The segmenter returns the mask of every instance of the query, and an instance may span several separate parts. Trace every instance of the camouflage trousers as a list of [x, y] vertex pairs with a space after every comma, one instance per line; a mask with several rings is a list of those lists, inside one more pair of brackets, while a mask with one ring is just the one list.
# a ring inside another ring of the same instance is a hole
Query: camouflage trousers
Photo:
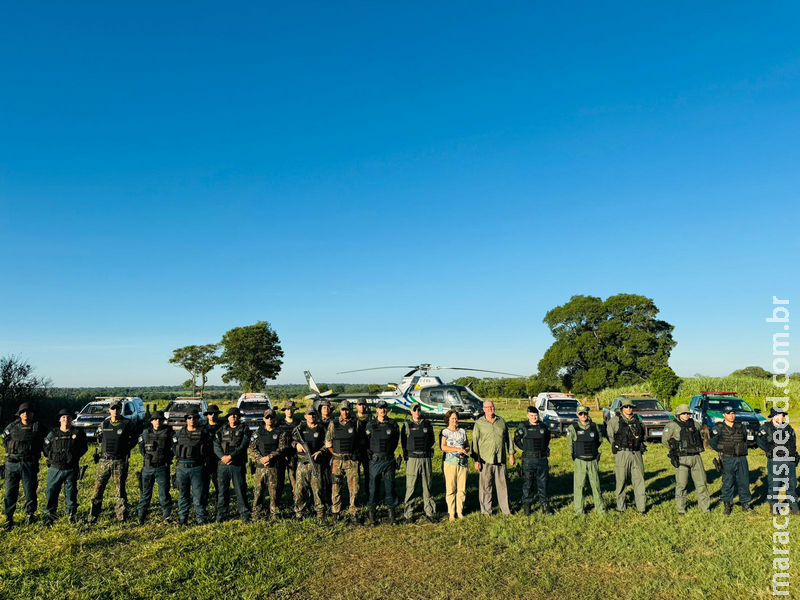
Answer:
[[357, 459], [342, 458], [334, 456], [332, 464], [332, 510], [333, 514], [337, 514], [341, 511], [342, 505], [342, 499], [341, 494], [344, 481], [346, 479], [349, 496], [351, 514], [356, 514], [356, 505], [359, 488], [359, 463]]
[[93, 496], [92, 495], [90, 518], [97, 518], [101, 510], [105, 489], [111, 478], [113, 478], [115, 489], [115, 512], [118, 520], [123, 521], [127, 516], [128, 511], [126, 484], [128, 473], [128, 459], [115, 460], [103, 458], [98, 464]]
[[258, 465], [255, 472], [255, 479], [254, 496], [252, 514], [253, 519], [259, 518], [264, 504], [266, 494], [268, 493], [270, 512], [274, 515], [279, 514], [280, 493], [282, 492], [285, 466], [282, 462], [275, 461], [275, 466], [268, 466]]
[[299, 518], [309, 505], [309, 496], [313, 496], [314, 507], [318, 517], [324, 516], [324, 505], [322, 499], [322, 483], [321, 479], [315, 476], [310, 464], [306, 462], [298, 461], [296, 472], [295, 499], [295, 513]]

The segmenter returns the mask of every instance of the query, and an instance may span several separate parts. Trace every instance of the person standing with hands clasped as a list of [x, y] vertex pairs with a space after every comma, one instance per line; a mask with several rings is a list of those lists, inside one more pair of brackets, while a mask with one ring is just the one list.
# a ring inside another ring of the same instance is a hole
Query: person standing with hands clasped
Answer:
[[468, 468], [469, 453], [470, 449], [465, 430], [458, 427], [458, 413], [454, 410], [450, 410], [445, 415], [446, 428], [441, 431], [441, 448], [444, 454], [443, 466], [446, 489], [446, 499], [450, 521], [454, 521], [456, 517], [463, 518], [463, 510], [466, 494], [466, 484]]

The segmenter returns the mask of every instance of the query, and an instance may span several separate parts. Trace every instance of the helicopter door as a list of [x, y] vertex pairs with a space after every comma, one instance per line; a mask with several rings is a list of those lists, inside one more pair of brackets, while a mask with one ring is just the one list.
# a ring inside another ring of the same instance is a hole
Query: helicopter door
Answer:
[[450, 406], [461, 406], [461, 398], [459, 394], [458, 394], [456, 390], [448, 389], [445, 393], [445, 398], [447, 402]]
[[430, 404], [435, 405], [442, 405], [444, 401], [444, 395], [442, 390], [431, 390], [430, 393], [429, 400]]

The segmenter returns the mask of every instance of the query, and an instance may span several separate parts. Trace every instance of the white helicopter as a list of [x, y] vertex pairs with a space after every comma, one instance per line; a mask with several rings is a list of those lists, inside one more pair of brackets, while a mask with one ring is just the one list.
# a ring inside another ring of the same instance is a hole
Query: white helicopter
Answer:
[[373, 405], [380, 401], [386, 401], [390, 407], [410, 412], [412, 404], [419, 403], [423, 416], [430, 419], [442, 420], [445, 413], [451, 410], [457, 410], [460, 419], [478, 419], [483, 413], [483, 400], [467, 386], [444, 383], [440, 377], [428, 373], [433, 370], [450, 370], [473, 371], [520, 377], [521, 375], [481, 369], [433, 366], [427, 363], [414, 366], [391, 366], [352, 370], [336, 373], [342, 374], [375, 370], [395, 369], [399, 368], [410, 369], [403, 377], [399, 385], [387, 384], [389, 389], [376, 394], [336, 393], [330, 390], [321, 393], [309, 370], [303, 373], [312, 392], [304, 398], [312, 401], [315, 409], [324, 398], [339, 401], [365, 398], [368, 404]]

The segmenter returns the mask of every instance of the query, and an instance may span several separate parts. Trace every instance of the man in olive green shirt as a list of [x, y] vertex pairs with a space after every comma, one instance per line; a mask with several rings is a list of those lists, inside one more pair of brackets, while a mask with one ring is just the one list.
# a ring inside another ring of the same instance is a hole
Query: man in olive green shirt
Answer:
[[484, 417], [477, 420], [474, 425], [472, 445], [475, 462], [475, 470], [480, 472], [479, 483], [479, 500], [481, 511], [485, 516], [490, 516], [492, 511], [492, 486], [496, 489], [498, 504], [502, 512], [507, 515], [511, 514], [508, 499], [506, 468], [506, 457], [508, 456], [509, 465], [513, 466], [515, 462], [513, 441], [510, 435], [506, 422], [500, 417], [495, 415], [494, 403], [486, 400], [483, 404]]
[[698, 504], [702, 512], [708, 513], [710, 505], [710, 495], [708, 489], [705, 468], [700, 454], [704, 451], [704, 446], [700, 426], [692, 419], [689, 405], [683, 404], [677, 407], [675, 413], [678, 420], [672, 421], [666, 426], [662, 436], [662, 443], [669, 449], [674, 466], [677, 461], [675, 497], [678, 515], [686, 515], [688, 481], [691, 474], [697, 494]]

